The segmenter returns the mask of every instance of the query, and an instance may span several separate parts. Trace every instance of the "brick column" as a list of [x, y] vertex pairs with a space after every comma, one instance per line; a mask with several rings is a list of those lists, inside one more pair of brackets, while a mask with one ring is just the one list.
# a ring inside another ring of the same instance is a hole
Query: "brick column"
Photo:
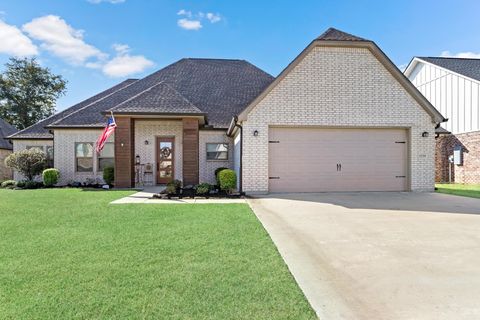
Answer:
[[134, 120], [130, 118], [118, 117], [116, 119], [117, 127], [115, 133], [115, 187], [124, 188], [134, 187], [134, 156]]
[[185, 118], [183, 121], [183, 185], [193, 185], [198, 184], [199, 180], [199, 126], [198, 119]]

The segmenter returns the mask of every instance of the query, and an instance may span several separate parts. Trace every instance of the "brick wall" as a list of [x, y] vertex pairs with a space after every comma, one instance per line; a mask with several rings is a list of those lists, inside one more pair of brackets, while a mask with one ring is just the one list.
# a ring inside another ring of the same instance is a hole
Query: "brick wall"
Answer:
[[[251, 111], [243, 125], [244, 138], [243, 171], [243, 190], [250, 193], [268, 193], [268, 128], [273, 125], [290, 126], [330, 126], [401, 127], [410, 129], [410, 156], [409, 165], [411, 172], [411, 191], [432, 191], [434, 187], [434, 155], [435, 151], [434, 126], [431, 118], [426, 112], [409, 94], [372, 54], [369, 50], [364, 48], [316, 47]], [[425, 130], [431, 135], [426, 138], [420, 137]], [[258, 137], [253, 136], [254, 130], [258, 130]]]
[[437, 182], [449, 182], [449, 166], [448, 157], [453, 154], [454, 146], [461, 146], [463, 151], [463, 165], [452, 165], [452, 172], [451, 170], [452, 181], [457, 183], [476, 184], [480, 184], [480, 131], [454, 135], [441, 135], [436, 140], [436, 163], [435, 178]]
[[[233, 151], [234, 147], [232, 139], [226, 136], [226, 131], [210, 130], [212, 131], [202, 130], [201, 129], [199, 137], [199, 177], [200, 183], [207, 182], [205, 183], [216, 184], [215, 175], [215, 171], [217, 168], [224, 167], [233, 169]], [[207, 160], [206, 151], [206, 143], [228, 143], [229, 147], [229, 156], [227, 161]]]
[[[75, 157], [75, 143], [84, 142], [91, 143], [95, 146], [96, 141], [102, 132], [102, 129], [56, 129], [54, 132], [54, 167], [60, 171], [60, 178], [59, 185], [65, 185], [72, 182], [84, 182], [88, 179], [95, 179], [103, 183], [103, 172], [98, 171], [98, 161], [96, 153], [94, 149], [93, 162], [93, 172], [76, 172]], [[114, 135], [111, 135], [107, 141], [108, 142], [114, 142]]]
[[2, 149], [0, 149], [0, 181], [9, 180], [13, 178], [13, 175], [12, 170], [7, 167], [6, 166], [4, 162], [5, 158], [12, 153], [12, 150]]
[[[44, 151], [46, 146], [53, 146], [53, 140], [43, 140], [45, 139], [29, 140], [23, 139], [21, 140], [13, 140], [13, 151], [16, 152], [21, 150], [25, 150], [27, 147], [32, 146], [39, 146], [43, 147]], [[14, 180], [18, 181], [25, 180], [25, 177], [21, 174], [15, 171], [13, 175]], [[54, 149], [54, 151], [54, 156], [56, 153]], [[38, 179], [42, 179], [39, 176]]]
[[[154, 170], [156, 170], [156, 136], [175, 137], [174, 155], [175, 159], [174, 166], [174, 178], [176, 179], [183, 180], [183, 159], [182, 155], [183, 145], [183, 134], [182, 130], [183, 126], [181, 121], [147, 120], [135, 120], [135, 151], [134, 156], [139, 155], [141, 163], [145, 164], [149, 163], [153, 164]], [[154, 172], [153, 182], [156, 183], [156, 172]], [[148, 144], [144, 143], [148, 140]]]

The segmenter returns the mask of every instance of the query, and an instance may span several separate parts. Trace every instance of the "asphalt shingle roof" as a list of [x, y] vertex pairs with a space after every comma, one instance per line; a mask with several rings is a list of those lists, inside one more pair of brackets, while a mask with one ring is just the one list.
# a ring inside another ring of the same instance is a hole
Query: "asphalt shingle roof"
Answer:
[[9, 136], [13, 134], [18, 131], [17, 129], [8, 123], [4, 120], [0, 118], [0, 149], [6, 149], [10, 150], [14, 148], [13, 147], [12, 145], [8, 140], [4, 139], [4, 138]]
[[433, 64], [452, 71], [475, 80], [480, 81], [480, 59], [461, 58], [441, 57], [417, 57], [420, 59]]
[[319, 36], [316, 40], [337, 41], [370, 41], [363, 38], [344, 32], [334, 28], [328, 28], [324, 33]]
[[48, 132], [50, 131], [44, 127], [64, 118], [81, 109], [87, 107], [111, 94], [128, 86], [136, 81], [136, 79], [128, 79], [112, 87], [67, 109], [37, 123], [12, 135], [12, 138], [23, 139], [53, 139], [53, 135]]
[[[176, 113], [186, 111], [189, 107], [192, 113], [206, 113], [209, 124], [219, 128], [227, 128], [233, 116], [238, 114], [274, 80], [272, 76], [244, 60], [212, 59], [182, 59], [142, 79], [83, 110], [78, 111], [53, 123], [51, 127], [60, 126], [103, 126], [105, 121], [103, 113], [111, 110], [119, 112], [129, 112]], [[155, 90], [161, 90], [169, 95], [163, 98]]]

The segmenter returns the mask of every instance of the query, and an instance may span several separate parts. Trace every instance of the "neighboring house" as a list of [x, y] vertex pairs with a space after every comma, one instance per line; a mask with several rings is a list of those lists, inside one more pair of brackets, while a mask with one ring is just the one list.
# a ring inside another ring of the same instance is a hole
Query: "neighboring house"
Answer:
[[[436, 181], [441, 182], [450, 181], [460, 183], [480, 183], [480, 59], [451, 58], [437, 57], [414, 57], [404, 73], [430, 102], [449, 120], [443, 124], [436, 140]], [[459, 150], [455, 153], [458, 157], [455, 164], [450, 164], [449, 157], [454, 154], [454, 150]]]
[[6, 167], [5, 162], [6, 157], [12, 153], [13, 147], [9, 140], [4, 138], [7, 137], [15, 133], [18, 130], [2, 119], [0, 117], [0, 181], [9, 180], [7, 179], [12, 179], [12, 170]]
[[[189, 184], [214, 181], [214, 170], [219, 167], [233, 168], [239, 176], [239, 188], [247, 193], [339, 191], [432, 191], [434, 187], [434, 128], [445, 119], [418, 91], [373, 42], [331, 28], [310, 44], [276, 79], [244, 60], [183, 59], [140, 80], [128, 80], [32, 127], [13, 135], [14, 150], [35, 145], [54, 146], [54, 166], [62, 172], [62, 183], [101, 176], [102, 163], [115, 163], [115, 182], [117, 187], [132, 187], [139, 182], [164, 183], [174, 178]], [[105, 117], [114, 112], [118, 127], [105, 154], [95, 155], [94, 142], [104, 127]]]

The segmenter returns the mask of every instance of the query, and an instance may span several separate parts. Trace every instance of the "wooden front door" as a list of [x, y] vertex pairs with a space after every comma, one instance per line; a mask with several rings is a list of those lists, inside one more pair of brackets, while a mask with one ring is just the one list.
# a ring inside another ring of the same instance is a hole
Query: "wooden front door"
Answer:
[[157, 184], [166, 184], [174, 179], [174, 149], [175, 149], [173, 137], [157, 137], [156, 142], [156, 149], [157, 171]]

